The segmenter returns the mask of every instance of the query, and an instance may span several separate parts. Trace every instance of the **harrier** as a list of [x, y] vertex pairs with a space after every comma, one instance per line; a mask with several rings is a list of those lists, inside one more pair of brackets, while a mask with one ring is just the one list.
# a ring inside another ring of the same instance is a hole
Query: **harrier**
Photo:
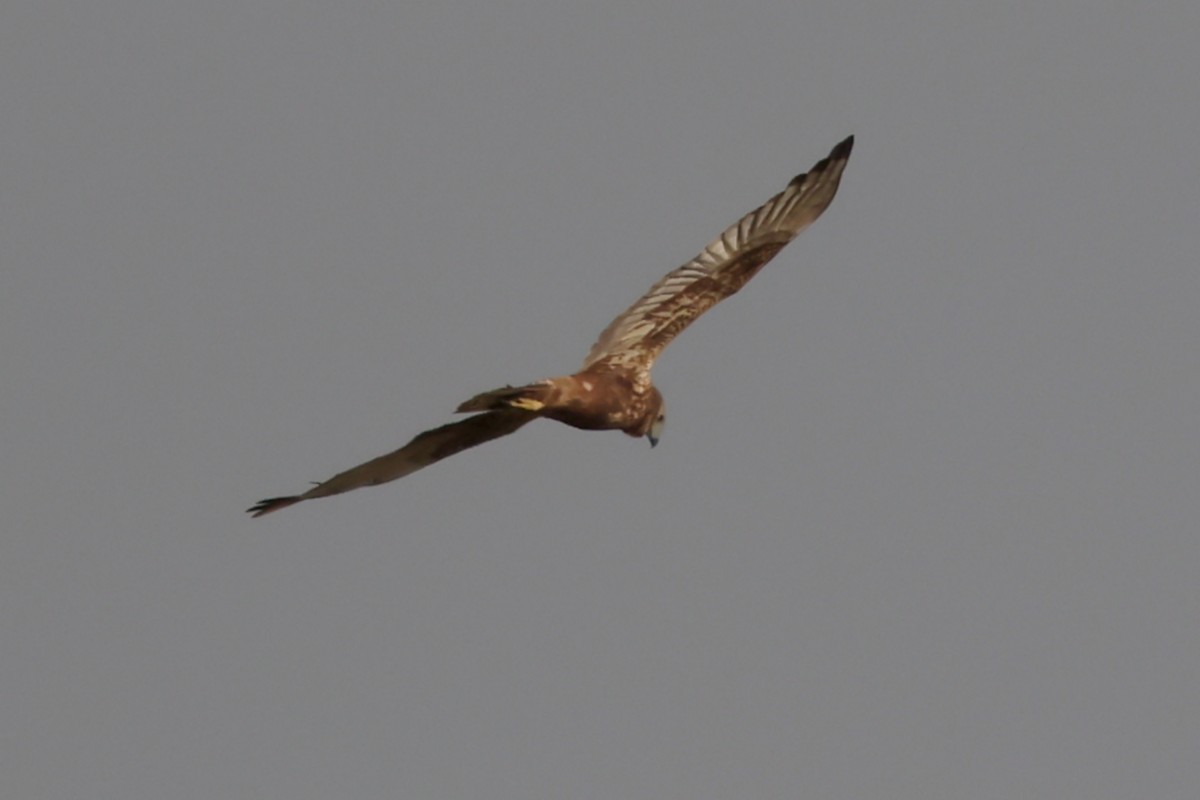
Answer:
[[667, 274], [602, 332], [577, 373], [515, 387], [509, 386], [480, 394], [458, 406], [457, 413], [474, 413], [471, 417], [423, 432], [399, 449], [347, 470], [301, 494], [264, 499], [248, 510], [255, 518], [299, 502], [393, 481], [462, 451], [512, 433], [541, 416], [584, 430], [619, 430], [633, 437], [646, 437], [654, 447], [664, 427], [665, 409], [662, 394], [651, 382], [651, 366], [665, 347], [696, 318], [720, 301], [736, 293], [789, 242], [823, 213], [833, 200], [853, 146], [853, 137], [848, 137], [806, 173], [795, 177], [782, 192], [737, 222], [689, 262]]

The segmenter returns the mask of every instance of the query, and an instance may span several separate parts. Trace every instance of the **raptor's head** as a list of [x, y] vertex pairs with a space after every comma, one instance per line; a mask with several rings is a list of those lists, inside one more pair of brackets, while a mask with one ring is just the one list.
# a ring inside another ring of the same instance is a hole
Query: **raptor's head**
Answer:
[[652, 448], [656, 446], [662, 434], [665, 424], [665, 403], [661, 394], [656, 387], [651, 387], [651, 402], [648, 409], [647, 417], [649, 424], [645, 434], [649, 441]]

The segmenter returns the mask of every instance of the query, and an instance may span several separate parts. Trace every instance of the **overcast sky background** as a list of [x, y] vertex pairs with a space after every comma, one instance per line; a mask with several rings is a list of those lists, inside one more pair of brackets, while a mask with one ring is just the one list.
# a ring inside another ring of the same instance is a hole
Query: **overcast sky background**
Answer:
[[[1200, 781], [1200, 5], [1193, 2], [1106, 3], [810, 2], [715, 3], [123, 1], [8, 0], [0, 13], [0, 790], [6, 798], [147, 800], [233, 798], [889, 798], [1192, 798]], [[655, 367], [670, 413], [661, 446], [542, 422], [396, 483], [249, 519], [242, 510], [263, 496], [296, 492], [448, 420], [455, 404], [486, 388], [574, 371], [598, 332], [639, 294], [851, 133], [858, 142], [833, 207], [738, 295], [689, 328]]]

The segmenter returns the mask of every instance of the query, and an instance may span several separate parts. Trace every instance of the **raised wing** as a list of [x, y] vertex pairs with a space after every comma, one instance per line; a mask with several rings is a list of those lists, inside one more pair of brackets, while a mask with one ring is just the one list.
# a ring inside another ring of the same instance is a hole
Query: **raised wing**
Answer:
[[723, 299], [737, 292], [782, 248], [823, 213], [835, 195], [854, 142], [853, 135], [840, 143], [808, 172], [795, 177], [782, 192], [729, 228], [691, 261], [669, 273], [603, 331], [584, 361], [584, 369], [601, 362], [648, 369], [661, 351], [697, 317]]
[[518, 410], [504, 410], [480, 414], [421, 433], [402, 448], [359, 465], [341, 473], [301, 494], [264, 499], [246, 511], [255, 518], [302, 501], [339, 494], [358, 488], [377, 485], [393, 481], [464, 450], [512, 433], [536, 418], [536, 414]]

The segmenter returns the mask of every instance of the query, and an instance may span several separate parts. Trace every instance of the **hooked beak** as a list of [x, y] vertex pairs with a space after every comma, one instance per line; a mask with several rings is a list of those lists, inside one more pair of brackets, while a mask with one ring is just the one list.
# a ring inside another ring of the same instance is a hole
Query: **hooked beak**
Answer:
[[661, 435], [665, 426], [665, 417], [660, 413], [653, 421], [646, 433], [648, 439], [652, 448], [658, 444]]

